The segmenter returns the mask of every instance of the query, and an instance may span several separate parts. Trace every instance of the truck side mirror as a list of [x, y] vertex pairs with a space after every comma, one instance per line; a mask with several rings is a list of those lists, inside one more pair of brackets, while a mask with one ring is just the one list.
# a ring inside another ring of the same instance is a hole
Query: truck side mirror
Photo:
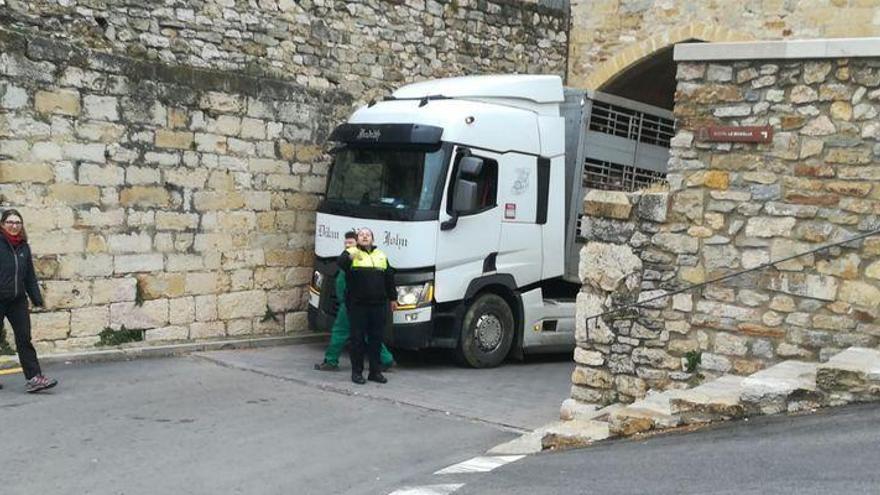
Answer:
[[465, 156], [460, 161], [459, 166], [458, 177], [455, 184], [453, 202], [452, 208], [455, 213], [462, 214], [470, 212], [476, 209], [478, 204], [478, 184], [476, 180], [481, 173], [484, 165], [483, 160], [479, 158], [471, 156]]
[[477, 180], [483, 169], [484, 163], [481, 158], [465, 155], [459, 160], [457, 173], [454, 185], [451, 208], [452, 212], [452, 218], [446, 221], [441, 224], [441, 230], [452, 230], [457, 224], [458, 216], [475, 210], [478, 205], [479, 192], [478, 190], [479, 186]]
[[478, 183], [460, 177], [456, 182], [452, 208], [456, 214], [460, 214], [467, 213], [476, 209], [478, 198]]

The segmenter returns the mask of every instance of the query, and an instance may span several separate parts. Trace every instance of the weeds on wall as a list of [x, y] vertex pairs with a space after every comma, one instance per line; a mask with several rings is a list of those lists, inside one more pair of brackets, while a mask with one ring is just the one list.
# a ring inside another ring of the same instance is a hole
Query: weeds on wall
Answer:
[[95, 344], [96, 347], [115, 346], [133, 342], [140, 342], [144, 340], [144, 330], [126, 329], [124, 325], [118, 330], [114, 330], [111, 328], [105, 328], [98, 336], [100, 341]]

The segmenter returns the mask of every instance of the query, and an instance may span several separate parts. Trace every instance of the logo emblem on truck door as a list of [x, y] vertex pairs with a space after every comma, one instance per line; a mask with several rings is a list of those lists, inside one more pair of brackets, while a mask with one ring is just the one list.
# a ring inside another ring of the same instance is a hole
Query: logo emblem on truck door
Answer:
[[515, 195], [521, 195], [525, 193], [529, 187], [530, 175], [530, 170], [527, 168], [520, 168], [515, 170], [516, 175], [517, 177], [513, 184], [511, 192]]

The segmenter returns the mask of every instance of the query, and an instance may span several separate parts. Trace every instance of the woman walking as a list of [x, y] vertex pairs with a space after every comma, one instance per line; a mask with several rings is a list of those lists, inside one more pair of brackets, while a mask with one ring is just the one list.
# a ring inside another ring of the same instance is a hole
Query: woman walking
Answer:
[[20, 363], [26, 378], [26, 390], [29, 394], [57, 386], [57, 381], [42, 375], [35, 349], [31, 341], [31, 330], [30, 315], [27, 298], [37, 307], [42, 307], [44, 303], [37, 281], [33, 265], [32, 257], [21, 215], [17, 210], [9, 209], [0, 214], [0, 229], [3, 239], [0, 243], [0, 323], [4, 317], [11, 323]]

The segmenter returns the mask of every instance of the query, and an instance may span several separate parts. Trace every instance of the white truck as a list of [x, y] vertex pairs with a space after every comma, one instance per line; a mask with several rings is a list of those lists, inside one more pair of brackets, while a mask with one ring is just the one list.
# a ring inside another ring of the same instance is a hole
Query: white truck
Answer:
[[609, 95], [565, 88], [558, 76], [499, 75], [442, 79], [407, 85], [383, 100], [359, 109], [330, 135], [336, 146], [326, 194], [316, 216], [315, 269], [310, 287], [309, 324], [314, 331], [329, 331], [336, 315], [335, 261], [343, 248], [344, 232], [361, 227], [370, 228], [395, 269], [398, 303], [386, 332], [386, 342], [397, 348], [453, 348], [461, 363], [474, 367], [495, 367], [509, 355], [570, 350], [574, 344], [575, 297], [579, 289], [578, 268], [582, 203], [586, 188], [630, 190], [664, 179], [674, 122], [671, 112]]

